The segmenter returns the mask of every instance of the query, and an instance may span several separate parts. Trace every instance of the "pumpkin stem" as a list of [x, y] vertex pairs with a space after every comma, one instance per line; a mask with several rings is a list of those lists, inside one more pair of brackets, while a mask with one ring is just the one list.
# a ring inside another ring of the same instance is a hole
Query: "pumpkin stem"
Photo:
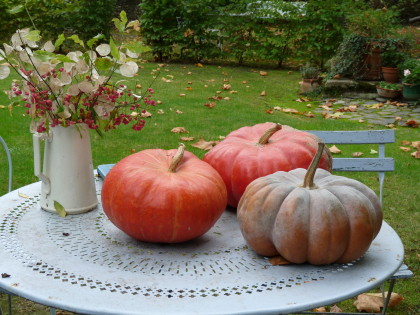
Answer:
[[185, 147], [186, 146], [182, 143], [180, 143], [178, 150], [174, 156], [170, 165], [168, 169], [169, 172], [173, 172], [173, 174], [176, 170], [176, 169], [182, 160], [184, 155]]
[[302, 187], [304, 187], [310, 189], [316, 188], [316, 186], [314, 183], [314, 177], [324, 149], [325, 145], [323, 142], [319, 142], [318, 145], [318, 149], [315, 156], [313, 158], [309, 167], [308, 168], [304, 178], [304, 181]]
[[266, 130], [265, 132], [260, 138], [258, 142], [258, 144], [265, 145], [263, 144], [267, 144], [271, 136], [276, 132], [281, 129], [282, 129], [282, 125], [277, 123], [274, 126]]

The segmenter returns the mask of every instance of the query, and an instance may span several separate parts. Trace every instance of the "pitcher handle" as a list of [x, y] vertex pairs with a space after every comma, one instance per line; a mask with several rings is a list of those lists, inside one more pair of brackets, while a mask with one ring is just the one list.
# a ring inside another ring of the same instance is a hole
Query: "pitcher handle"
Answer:
[[45, 135], [38, 133], [34, 133], [33, 136], [34, 159], [34, 175], [38, 177], [43, 183], [43, 189], [46, 194], [49, 194], [51, 189], [50, 181], [49, 177], [42, 173], [41, 168], [41, 156], [40, 141], [47, 138], [46, 137]]

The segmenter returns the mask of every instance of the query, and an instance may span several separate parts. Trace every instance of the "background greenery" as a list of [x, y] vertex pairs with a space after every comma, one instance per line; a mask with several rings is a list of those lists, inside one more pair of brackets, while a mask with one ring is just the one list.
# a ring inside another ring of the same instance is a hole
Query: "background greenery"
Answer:
[[[145, 88], [157, 77], [153, 84], [156, 99], [160, 104], [150, 110], [152, 117], [147, 120], [147, 125], [140, 133], [124, 127], [105, 134], [101, 139], [94, 131], [91, 135], [94, 165], [116, 162], [135, 151], [151, 148], [161, 148], [166, 149], [177, 148], [181, 136], [194, 137], [194, 141], [186, 143], [187, 149], [201, 158], [205, 152], [190, 145], [202, 138], [207, 141], [215, 140], [240, 127], [268, 121], [277, 122], [304, 130], [335, 130], [384, 129], [380, 126], [343, 120], [325, 119], [318, 115], [314, 118], [309, 118], [302, 115], [294, 115], [275, 110], [271, 111], [274, 107], [293, 108], [302, 113], [310, 111], [321, 102], [314, 99], [304, 102], [297, 102], [299, 87], [300, 73], [296, 71], [291, 72], [269, 68], [231, 67], [214, 65], [202, 67], [188, 64], [163, 64], [146, 63], [133, 84], [138, 83]], [[418, 187], [420, 175], [419, 160], [400, 150], [402, 140], [413, 141], [420, 141], [420, 132], [418, 128], [397, 127], [396, 132], [396, 143], [386, 145], [387, 155], [396, 159], [396, 171], [386, 175], [384, 190], [384, 218], [399, 234], [405, 247], [405, 262], [416, 275], [419, 271], [419, 200]], [[38, 180], [33, 174], [32, 139], [29, 130], [29, 118], [24, 116], [24, 108], [15, 108], [11, 116], [7, 108], [0, 108], [0, 134], [9, 144], [14, 164], [14, 189]], [[395, 315], [420, 314], [420, 308], [417, 292], [419, 285], [418, 276], [408, 280], [398, 281], [394, 290], [404, 297], [403, 303], [390, 310], [389, 314]], [[17, 307], [16, 314], [47, 314], [45, 308], [16, 299]], [[343, 173], [342, 175], [357, 179], [378, 191], [377, 175], [373, 173]], [[0, 152], [0, 195], [7, 192], [7, 166], [4, 152]], [[352, 152], [360, 151], [368, 155], [371, 148], [364, 146], [340, 146], [343, 156], [351, 156]], [[339, 304], [346, 311], [354, 311], [353, 299]], [[185, 134], [176, 134], [170, 131], [176, 127], [184, 127], [189, 131]], [[7, 105], [7, 98], [0, 93], [0, 105]], [[8, 84], [4, 81], [0, 81], [0, 90], [8, 89]], [[222, 90], [223, 84], [231, 84], [231, 90]], [[2, 296], [1, 301], [4, 310], [6, 306], [6, 297]], [[216, 103], [212, 109], [204, 105], [211, 102]], [[259, 71], [265, 71], [268, 75], [262, 76]], [[214, 100], [218, 96], [222, 97], [220, 101]], [[313, 108], [308, 108], [307, 104], [312, 104]]]

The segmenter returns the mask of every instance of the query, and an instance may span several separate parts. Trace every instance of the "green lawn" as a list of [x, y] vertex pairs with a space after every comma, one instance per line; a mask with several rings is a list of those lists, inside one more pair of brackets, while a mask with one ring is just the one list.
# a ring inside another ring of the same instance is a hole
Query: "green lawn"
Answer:
[[[269, 109], [276, 107], [297, 109], [301, 113], [311, 111], [306, 105], [310, 103], [314, 108], [318, 103], [314, 100], [307, 102], [297, 102], [300, 76], [297, 71], [291, 73], [281, 70], [218, 66], [210, 66], [198, 67], [194, 65], [171, 64], [160, 68], [160, 73], [153, 84], [155, 91], [155, 99], [162, 102], [150, 110], [152, 117], [147, 119], [147, 124], [143, 131], [137, 132], [126, 127], [107, 133], [102, 138], [93, 131], [91, 135], [94, 165], [115, 162], [135, 151], [151, 148], [177, 149], [181, 136], [194, 137], [195, 141], [185, 142], [187, 149], [201, 158], [205, 152], [190, 145], [202, 138], [207, 141], [215, 140], [240, 127], [268, 121], [277, 122], [299, 129], [339, 130], [382, 129], [386, 127], [337, 119], [325, 119], [318, 115], [314, 118]], [[420, 132], [418, 128], [397, 127], [397, 142], [386, 146], [387, 154], [396, 160], [396, 171], [386, 176], [384, 190], [384, 218], [399, 234], [405, 247], [405, 262], [416, 275], [419, 269], [419, 195], [420, 161], [399, 149], [403, 140], [412, 141], [420, 141]], [[29, 118], [24, 116], [24, 108], [15, 108], [10, 116], [8, 109], [0, 106], [0, 134], [9, 144], [14, 164], [14, 176], [13, 187], [17, 188], [38, 180], [33, 174], [32, 137], [29, 131]], [[394, 290], [405, 298], [401, 304], [390, 310], [388, 314], [420, 314], [420, 308], [418, 296], [419, 280], [415, 278], [397, 282]], [[47, 314], [46, 310], [35, 305], [16, 299], [17, 307], [14, 314]], [[360, 180], [376, 191], [379, 189], [375, 173], [346, 173], [340, 174]], [[159, 65], [155, 64], [145, 64], [137, 80], [146, 88], [149, 84]], [[5, 155], [0, 148], [0, 195], [7, 192], [7, 171]], [[367, 150], [352, 146], [341, 146], [342, 156], [349, 156], [355, 151], [365, 150], [365, 154], [369, 154]], [[350, 300], [339, 304], [346, 311], [355, 311]], [[183, 127], [188, 130], [188, 134], [177, 134], [170, 131], [176, 127]], [[4, 94], [0, 94], [0, 105], [8, 106], [8, 101]], [[8, 89], [8, 83], [0, 80], [0, 90]], [[6, 309], [6, 296], [1, 296], [1, 306]], [[216, 104], [211, 108], [204, 105], [212, 102]], [[223, 89], [223, 84], [230, 84], [230, 89]], [[261, 75], [259, 71], [266, 71], [269, 75]]]

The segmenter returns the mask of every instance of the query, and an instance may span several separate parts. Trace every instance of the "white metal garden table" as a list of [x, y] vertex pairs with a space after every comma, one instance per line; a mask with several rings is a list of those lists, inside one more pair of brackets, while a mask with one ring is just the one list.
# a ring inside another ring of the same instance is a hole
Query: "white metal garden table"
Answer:
[[[300, 265], [272, 266], [268, 260], [258, 256], [247, 247], [238, 227], [235, 213], [227, 211], [210, 231], [197, 240], [183, 244], [167, 245], [151, 244], [135, 241], [113, 226], [104, 214], [100, 206], [89, 213], [64, 217], [41, 210], [38, 204], [40, 183], [34, 183], [0, 197], [0, 287], [12, 293], [45, 305], [80, 313], [99, 314], [272, 314], [296, 312], [346, 299], [377, 286], [396, 272], [403, 262], [403, 246], [398, 236], [390, 226], [384, 222], [381, 231], [364, 257], [352, 263], [341, 265], [318, 266]], [[97, 179], [98, 197], [101, 192], [101, 180]]]

